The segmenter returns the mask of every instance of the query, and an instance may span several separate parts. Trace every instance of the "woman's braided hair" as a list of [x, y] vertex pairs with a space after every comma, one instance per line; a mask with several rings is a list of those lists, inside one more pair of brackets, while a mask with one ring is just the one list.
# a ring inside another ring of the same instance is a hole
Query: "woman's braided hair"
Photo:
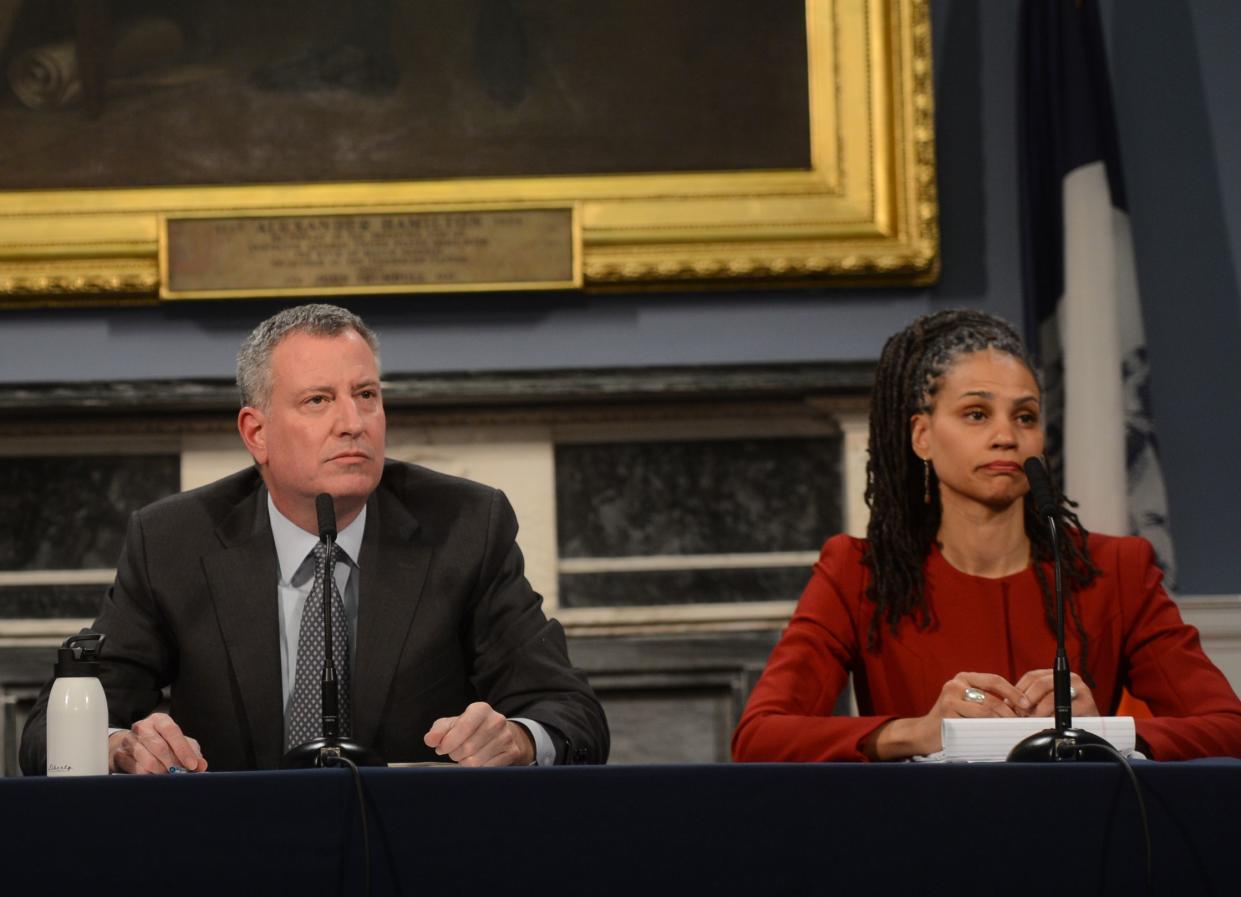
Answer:
[[[924, 500], [926, 470], [911, 446], [911, 417], [920, 412], [930, 412], [944, 373], [959, 356], [990, 348], [1013, 356], [1037, 376], [1033, 362], [1019, 336], [1007, 322], [980, 310], [945, 310], [923, 316], [887, 341], [877, 368], [870, 412], [869, 451], [865, 500], [871, 512], [863, 561], [873, 572], [866, 596], [877, 605], [868, 632], [868, 648], [878, 651], [883, 620], [895, 634], [902, 618], [909, 615], [920, 629], [931, 625], [931, 616], [925, 593], [924, 566], [940, 525], [941, 511], [936, 478], [931, 469], [930, 504]], [[1067, 582], [1066, 605], [1082, 645], [1077, 669], [1086, 671], [1087, 639], [1074, 593], [1090, 584], [1099, 572], [1089, 556], [1086, 532], [1072, 508], [1077, 506], [1056, 489], [1062, 558]], [[1050, 562], [1053, 550], [1046, 525], [1036, 516], [1030, 495], [1024, 497], [1025, 527], [1036, 562]], [[1054, 596], [1043, 563], [1033, 565], [1041, 589], [1046, 619], [1054, 632]]]

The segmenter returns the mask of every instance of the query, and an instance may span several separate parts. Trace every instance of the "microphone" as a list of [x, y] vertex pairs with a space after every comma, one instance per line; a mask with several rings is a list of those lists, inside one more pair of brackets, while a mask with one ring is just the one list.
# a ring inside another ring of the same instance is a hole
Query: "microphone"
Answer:
[[335, 539], [338, 532], [333, 499], [329, 493], [320, 493], [315, 500], [319, 537], [325, 548], [325, 561], [322, 580], [324, 647], [324, 664], [321, 682], [321, 737], [304, 743], [289, 750], [281, 760], [281, 768], [302, 768], [338, 765], [347, 760], [357, 765], [376, 766], [386, 765], [377, 752], [356, 742], [339, 737], [339, 699], [337, 674], [334, 661], [331, 601], [335, 568]]
[[319, 537], [325, 548], [325, 559], [322, 584], [323, 603], [322, 601], [325, 659], [321, 684], [321, 733], [326, 738], [335, 738], [339, 733], [339, 718], [338, 687], [333, 648], [332, 589], [335, 567], [335, 539], [337, 532], [334, 503], [329, 493], [320, 493], [315, 500]]
[[1038, 457], [1031, 457], [1026, 460], [1023, 465], [1036, 511], [1040, 516], [1052, 518], [1054, 524], [1054, 518], [1058, 504], [1048, 473]]
[[1084, 756], [1092, 747], [1103, 746], [1114, 754], [1115, 750], [1107, 741], [1093, 733], [1072, 728], [1070, 672], [1065, 645], [1062, 573], [1056, 517], [1058, 506], [1056, 494], [1045, 468], [1038, 457], [1030, 457], [1023, 465], [1037, 515], [1045, 520], [1051, 536], [1053, 555], [1056, 637], [1057, 647], [1053, 668], [1054, 728], [1044, 730], [1029, 736], [1014, 746], [1006, 758], [1011, 762], [1036, 762], [1099, 759], [1113, 759], [1104, 751], [1095, 752], [1105, 756], [1093, 758]]
[[326, 493], [317, 494], [315, 501], [319, 535], [320, 539], [325, 542], [334, 541], [337, 535], [337, 530], [334, 503], [330, 494]]

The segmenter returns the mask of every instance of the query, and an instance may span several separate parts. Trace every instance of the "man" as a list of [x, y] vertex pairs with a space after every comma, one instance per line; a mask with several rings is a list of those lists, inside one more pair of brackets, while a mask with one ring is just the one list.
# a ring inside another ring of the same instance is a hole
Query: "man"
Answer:
[[[385, 422], [375, 336], [355, 314], [330, 305], [307, 305], [283, 311], [257, 327], [239, 352], [237, 377], [242, 400], [237, 427], [256, 467], [146, 507], [132, 516], [115, 580], [94, 628], [107, 635], [100, 666], [110, 714], [109, 761], [113, 772], [273, 768], [289, 748], [318, 735], [318, 685], [323, 663], [322, 602], [328, 599], [344, 633], [334, 657], [342, 683], [342, 732], [391, 761], [443, 759], [467, 766], [606, 762], [609, 740], [604, 713], [582, 674], [570, 666], [561, 626], [543, 617], [540, 598], [524, 577], [514, 512], [498, 490], [384, 458]], [[325, 491], [334, 498], [339, 536], [333, 596], [314, 586], [318, 527], [314, 498]], [[21, 744], [21, 766], [28, 775], [45, 770], [46, 688], [29, 718]], [[153, 712], [166, 685], [172, 694], [168, 714]]]

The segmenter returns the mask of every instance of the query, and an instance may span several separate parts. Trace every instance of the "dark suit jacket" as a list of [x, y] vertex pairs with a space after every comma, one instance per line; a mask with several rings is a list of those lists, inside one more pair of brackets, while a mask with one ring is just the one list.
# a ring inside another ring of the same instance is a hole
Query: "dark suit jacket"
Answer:
[[[604, 714], [584, 675], [570, 666], [562, 627], [544, 616], [540, 599], [524, 577], [515, 516], [503, 494], [492, 488], [390, 460], [370, 500], [361, 551], [356, 655], [353, 679], [353, 739], [376, 748], [388, 762], [437, 759], [421, 740], [435, 718], [459, 714], [471, 701], [485, 700], [503, 715], [527, 717], [545, 725], [553, 737], [560, 763], [605, 763], [610, 741]], [[245, 470], [210, 485], [158, 501], [132, 515], [117, 574], [94, 628], [108, 635], [100, 660], [112, 726], [127, 727], [156, 709], [163, 686], [171, 687], [170, 713], [188, 735], [198, 739], [212, 770], [274, 768], [283, 754], [283, 716], [276, 591], [278, 570], [264, 487], [256, 469]], [[21, 767], [28, 774], [44, 771], [48, 684], [34, 707], [21, 740]]]

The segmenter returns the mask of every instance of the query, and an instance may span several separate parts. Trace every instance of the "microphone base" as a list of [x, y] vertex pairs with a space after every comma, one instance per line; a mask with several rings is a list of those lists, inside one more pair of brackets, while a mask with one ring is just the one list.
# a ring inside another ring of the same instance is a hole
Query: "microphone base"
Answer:
[[324, 737], [306, 742], [291, 749], [281, 758], [280, 769], [300, 769], [336, 766], [342, 757], [351, 761], [358, 766], [383, 766], [387, 765], [378, 752], [357, 742], [336, 737]]
[[1006, 758], [1007, 762], [1065, 762], [1069, 761], [1092, 762], [1115, 762], [1115, 755], [1105, 751], [1091, 750], [1090, 746], [1101, 746], [1114, 750], [1113, 746], [1103, 738], [1091, 732], [1073, 728], [1058, 729], [1052, 728], [1030, 735], [1013, 747]]

